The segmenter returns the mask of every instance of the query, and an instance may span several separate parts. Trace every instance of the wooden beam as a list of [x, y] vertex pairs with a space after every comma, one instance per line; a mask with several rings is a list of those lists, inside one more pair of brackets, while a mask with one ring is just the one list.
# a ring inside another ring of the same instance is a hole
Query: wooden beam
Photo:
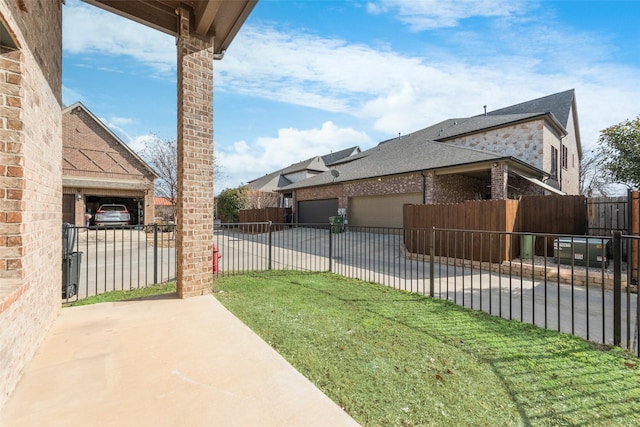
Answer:
[[82, 0], [85, 2], [155, 29], [174, 36], [178, 34], [178, 18], [175, 13], [175, 9], [169, 5], [158, 1], [143, 0], [135, 1], [94, 0]]
[[214, 20], [217, 15], [221, 5], [222, 5], [222, 1], [218, 0], [211, 0], [213, 1], [198, 2], [195, 9], [195, 33], [203, 37], [211, 35], [211, 31]]

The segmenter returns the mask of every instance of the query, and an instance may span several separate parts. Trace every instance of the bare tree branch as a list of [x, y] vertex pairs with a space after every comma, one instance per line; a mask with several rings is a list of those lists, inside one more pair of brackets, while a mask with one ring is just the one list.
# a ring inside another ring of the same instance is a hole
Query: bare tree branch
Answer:
[[579, 185], [580, 183], [580, 194], [587, 195], [595, 195], [608, 196], [612, 190], [612, 180], [611, 176], [603, 165], [602, 157], [595, 151], [589, 151], [583, 155], [580, 166]]
[[[175, 208], [177, 201], [178, 176], [177, 157], [177, 139], [163, 140], [154, 135], [151, 139], [147, 141], [141, 155], [150, 166], [155, 170], [158, 175], [158, 179], [155, 184], [155, 192], [156, 196], [163, 197], [169, 200]], [[221, 167], [214, 156], [214, 175], [218, 180], [221, 175]]]

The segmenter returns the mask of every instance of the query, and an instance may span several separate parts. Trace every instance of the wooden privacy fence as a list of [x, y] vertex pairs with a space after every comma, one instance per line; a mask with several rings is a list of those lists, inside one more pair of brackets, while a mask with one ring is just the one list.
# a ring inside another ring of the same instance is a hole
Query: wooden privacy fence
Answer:
[[629, 219], [629, 205], [627, 196], [621, 196], [611, 197], [600, 196], [596, 197], [589, 197], [586, 201], [588, 228], [589, 235], [609, 236], [614, 231], [619, 231], [625, 234], [629, 231], [628, 221]]
[[[434, 227], [451, 231], [436, 233], [434, 245], [435, 255], [452, 256], [475, 260], [498, 262], [510, 260], [520, 255], [520, 239], [511, 237], [505, 233], [533, 233], [582, 235], [586, 234], [585, 196], [528, 196], [515, 200], [500, 200], [468, 201], [456, 204], [418, 205], [404, 205], [405, 242], [409, 253], [429, 254], [430, 234], [425, 231]], [[545, 252], [545, 239], [535, 239], [534, 254], [539, 255], [553, 253], [553, 240], [547, 238], [547, 247]], [[480, 233], [482, 231], [504, 232], [505, 236], [497, 238], [494, 233]], [[461, 230], [473, 230], [479, 233], [462, 233]]]
[[513, 251], [511, 239], [506, 235], [500, 238], [496, 238], [495, 234], [473, 233], [463, 233], [455, 230], [502, 231], [513, 232], [517, 217], [518, 200], [496, 200], [494, 201], [468, 201], [457, 204], [425, 205], [404, 205], [405, 244], [408, 251], [413, 253], [428, 254], [431, 243], [431, 234], [430, 229], [434, 227], [451, 231], [435, 233], [434, 250], [434, 255], [486, 261], [499, 262], [506, 259], [510, 259], [510, 255]]
[[[547, 196], [524, 196], [519, 200], [517, 224], [513, 231], [550, 234], [587, 235], [587, 221], [585, 205], [585, 197], [581, 195], [575, 196], [562, 196], [551, 195]], [[553, 239], [546, 239], [547, 247], [545, 253], [545, 239], [535, 239], [534, 250], [534, 255], [554, 254]]]
[[242, 209], [239, 213], [239, 223], [263, 223], [259, 224], [244, 225], [240, 226], [242, 231], [260, 233], [266, 232], [267, 223], [270, 222], [274, 224], [280, 224], [276, 227], [282, 228], [285, 221], [285, 208], [269, 207], [270, 208], [250, 209]]

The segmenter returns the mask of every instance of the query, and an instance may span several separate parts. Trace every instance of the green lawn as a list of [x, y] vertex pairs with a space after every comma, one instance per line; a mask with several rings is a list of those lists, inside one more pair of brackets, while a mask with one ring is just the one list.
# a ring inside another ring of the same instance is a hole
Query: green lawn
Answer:
[[367, 426], [391, 425], [492, 426], [640, 425], [640, 373], [637, 359], [618, 348], [603, 348], [568, 335], [542, 330], [523, 323], [511, 322], [459, 307], [451, 303], [329, 274], [290, 272], [269, 272], [226, 277], [216, 280], [217, 298], [239, 318], [261, 336], [293, 365], [360, 423]]
[[93, 296], [69, 302], [63, 301], [63, 306], [66, 307], [79, 306], [105, 302], [110, 302], [134, 299], [139, 298], [173, 292], [177, 291], [176, 290], [175, 282], [169, 282], [157, 285], [129, 290], [119, 290], [107, 292], [96, 296]]

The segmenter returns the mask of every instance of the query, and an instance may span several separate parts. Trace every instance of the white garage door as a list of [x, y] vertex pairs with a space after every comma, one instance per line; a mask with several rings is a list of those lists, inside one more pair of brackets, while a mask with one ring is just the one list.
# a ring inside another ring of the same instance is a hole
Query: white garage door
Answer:
[[403, 204], [422, 204], [422, 193], [406, 193], [399, 194], [375, 196], [368, 196], [354, 197], [350, 198], [350, 225], [381, 227], [403, 227]]

